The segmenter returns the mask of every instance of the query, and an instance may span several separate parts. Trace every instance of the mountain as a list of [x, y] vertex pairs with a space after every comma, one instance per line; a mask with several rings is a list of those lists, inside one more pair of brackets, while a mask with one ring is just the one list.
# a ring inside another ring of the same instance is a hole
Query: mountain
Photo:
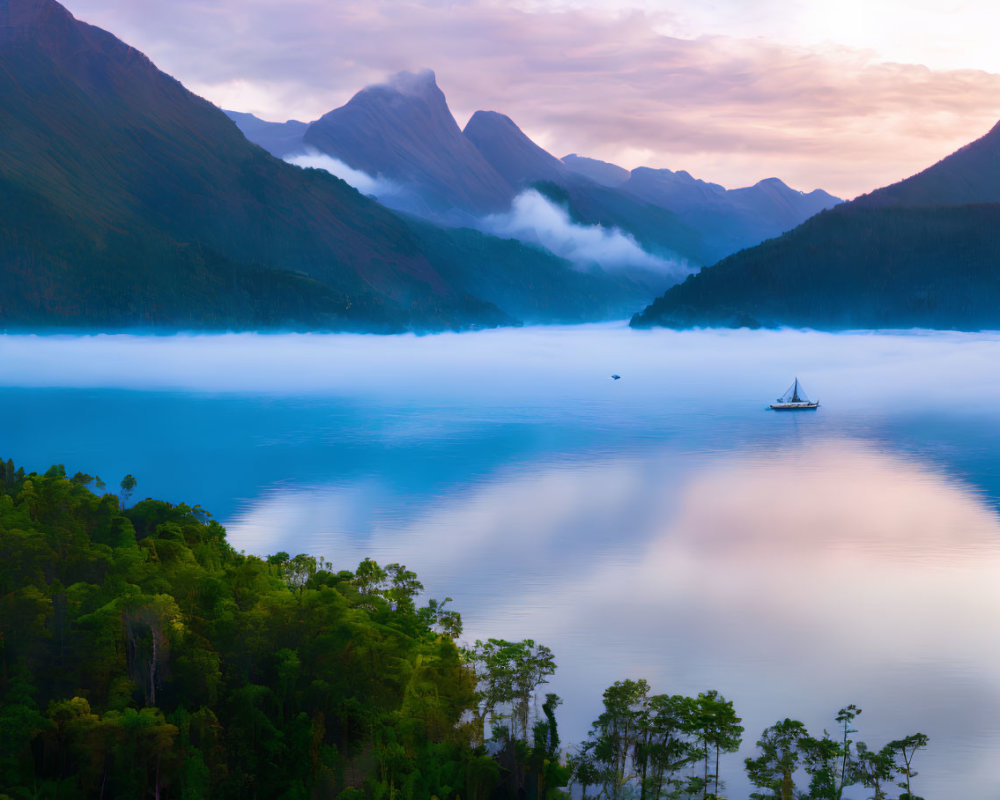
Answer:
[[302, 152], [303, 148], [302, 142], [308, 123], [295, 120], [290, 120], [283, 123], [265, 121], [251, 114], [232, 111], [226, 111], [227, 116], [232, 119], [246, 138], [262, 147], [275, 157], [282, 158]]
[[1000, 327], [1000, 158], [1000, 129], [998, 125], [987, 135], [917, 175], [821, 213], [785, 235], [729, 257], [672, 288], [632, 319], [632, 326], [802, 326], [827, 329], [920, 327], [969, 330]]
[[413, 188], [440, 211], [453, 207], [477, 213], [505, 210], [513, 193], [510, 184], [491, 167], [476, 148], [463, 134], [450, 112], [444, 95], [438, 87], [432, 70], [424, 70], [416, 73], [402, 72], [385, 83], [367, 87], [359, 92], [345, 105], [328, 113], [308, 126], [303, 138], [304, 144], [341, 161], [350, 167], [373, 176], [381, 176]]
[[145, 56], [104, 31], [76, 20], [54, 0], [0, 0], [0, 124], [4, 145], [0, 155], [0, 318], [6, 327], [71, 324], [122, 327], [138, 325], [236, 327], [275, 325], [384, 330], [497, 324], [511, 319], [492, 305], [461, 292], [444, 280], [407, 223], [328, 174], [289, 166], [247, 142], [227, 116], [157, 69]]
[[648, 251], [666, 256], [678, 256], [696, 263], [711, 263], [731, 253], [783, 233], [818, 212], [842, 201], [819, 189], [807, 194], [792, 189], [776, 178], [766, 179], [751, 187], [728, 190], [719, 185], [695, 179], [688, 172], [662, 169], [638, 168], [630, 172], [612, 164], [573, 155], [558, 160], [533, 142], [508, 116], [495, 112], [477, 111], [463, 131], [491, 166], [517, 189], [540, 183], [559, 187], [555, 192], [545, 191], [553, 200], [557, 195], [574, 219], [582, 224], [615, 227], [632, 234]]
[[794, 190], [775, 177], [762, 180], [753, 186], [728, 190], [718, 184], [698, 180], [685, 171], [674, 172], [666, 169], [636, 168], [620, 187], [622, 191], [673, 212], [681, 221], [701, 233], [712, 246], [712, 261], [788, 231], [815, 214], [842, 201], [820, 189], [805, 193]]
[[[616, 165], [572, 154], [559, 160], [531, 140], [510, 117], [495, 111], [477, 111], [460, 131], [431, 70], [399, 73], [384, 83], [362, 89], [346, 104], [305, 127], [300, 147], [317, 151], [373, 178], [374, 194], [390, 208], [448, 225], [495, 230], [497, 225], [483, 219], [486, 215], [507, 213], [519, 193], [532, 187], [563, 208], [575, 224], [589, 228], [618, 229], [654, 257], [674, 262], [705, 264], [792, 228], [816, 212], [840, 201], [824, 192], [798, 193], [774, 178], [743, 189], [732, 190], [692, 178], [688, 173], [640, 168], [630, 172]], [[232, 114], [246, 136], [274, 153], [287, 156], [302, 128]]]
[[617, 165], [594, 159], [573, 154], [569, 154], [561, 159], [563, 164], [571, 171], [584, 177], [600, 185], [612, 188], [621, 186], [630, 178], [630, 171]]
[[630, 235], [648, 252], [666, 259], [682, 259], [701, 263], [713, 252], [698, 233], [690, 228], [671, 211], [595, 182], [571, 169], [532, 141], [509, 117], [493, 111], [476, 111], [463, 132], [491, 166], [517, 191], [532, 187], [557, 205], [565, 208], [573, 222], [582, 226], [600, 226], [605, 229], [618, 229]]
[[953, 205], [1000, 202], [1000, 122], [985, 135], [927, 169], [911, 177], [858, 198], [854, 203], [859, 206], [870, 207], [904, 206], [911, 207]]
[[538, 181], [564, 182], [570, 173], [563, 163], [533, 142], [508, 116], [494, 111], [476, 111], [470, 119], [462, 133], [472, 143], [485, 159], [507, 182], [511, 187], [520, 188]]
[[673, 281], [661, 274], [647, 271], [608, 270], [571, 264], [545, 250], [525, 244], [515, 239], [503, 239], [466, 228], [443, 228], [425, 221], [412, 220], [413, 229], [425, 248], [437, 254], [435, 265], [444, 278], [457, 287], [502, 309], [507, 314], [527, 324], [564, 323], [626, 319], [632, 310], [658, 294]]

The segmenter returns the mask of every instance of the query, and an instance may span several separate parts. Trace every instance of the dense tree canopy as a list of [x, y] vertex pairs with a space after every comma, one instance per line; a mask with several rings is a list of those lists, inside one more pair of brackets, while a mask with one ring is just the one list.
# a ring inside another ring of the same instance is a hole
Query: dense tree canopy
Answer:
[[[493, 762], [475, 747], [464, 715], [474, 707], [476, 683], [451, 635], [460, 629], [460, 619], [438, 602], [419, 609], [415, 601], [422, 586], [405, 567], [364, 562], [356, 571], [333, 572], [330, 565], [307, 556], [259, 558], [238, 553], [227, 544], [223, 528], [200, 509], [145, 499], [124, 511], [117, 496], [92, 494], [85, 474], [68, 480], [62, 467], [26, 476], [7, 461], [0, 486], [0, 794], [21, 797], [337, 797], [354, 786], [363, 797], [484, 798], [498, 778]], [[122, 491], [136, 485], [129, 475]]]

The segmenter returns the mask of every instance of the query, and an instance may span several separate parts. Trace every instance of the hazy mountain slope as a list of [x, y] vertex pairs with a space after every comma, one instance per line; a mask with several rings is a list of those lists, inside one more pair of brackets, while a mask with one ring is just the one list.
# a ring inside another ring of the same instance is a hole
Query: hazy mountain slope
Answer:
[[385, 83], [368, 87], [359, 92], [345, 105], [328, 113], [309, 125], [303, 140], [306, 145], [340, 160], [351, 167], [371, 175], [389, 178], [415, 190], [442, 210], [453, 207], [478, 213], [501, 210], [508, 205], [513, 192], [511, 185], [491, 167], [458, 127], [430, 69], [417, 73], [400, 73]]
[[712, 248], [711, 261], [785, 232], [822, 210], [831, 207], [842, 201], [819, 189], [807, 194], [792, 189], [777, 178], [765, 179], [750, 187], [728, 190], [720, 185], [699, 180], [684, 171], [674, 172], [664, 169], [636, 168], [620, 189], [652, 204], [671, 210], [685, 223], [701, 233]]
[[487, 161], [512, 187], [519, 188], [540, 180], [563, 182], [571, 173], [559, 160], [537, 145], [507, 116], [493, 111], [477, 111], [470, 119], [462, 133], [470, 140]]
[[630, 175], [629, 171], [617, 165], [591, 158], [580, 156], [576, 154], [570, 154], [560, 159], [570, 171], [585, 177], [594, 182], [607, 187], [618, 187], [628, 181]]
[[597, 185], [591, 182], [574, 178], [563, 184], [545, 181], [534, 184], [535, 188], [555, 203], [568, 209], [571, 219], [578, 224], [591, 226], [599, 225], [606, 229], [616, 228], [629, 234], [649, 253], [667, 259], [676, 259], [694, 264], [708, 263], [713, 250], [705, 242], [699, 232], [681, 222], [672, 212], [609, 188]]
[[591, 180], [575, 172], [533, 142], [510, 118], [496, 112], [477, 111], [466, 126], [465, 134], [495, 170], [517, 189], [536, 188], [551, 200], [567, 208], [571, 218], [578, 224], [589, 226], [601, 225], [606, 229], [616, 228], [630, 235], [647, 251], [665, 258], [704, 263], [715, 252], [705, 245], [700, 236], [671, 212]]
[[987, 136], [910, 179], [819, 214], [782, 237], [734, 255], [675, 286], [633, 319], [633, 326], [745, 325], [792, 325], [825, 328], [868, 327], [920, 327], [966, 329], [1000, 328], [1000, 203], [981, 201], [1000, 194], [989, 178], [1000, 162], [1000, 138], [995, 127]]
[[[147, 58], [108, 33], [78, 21], [53, 0], [3, 0], [0, 4], [0, 127], [5, 145], [0, 152], [0, 181], [23, 201], [0, 221], [0, 266], [7, 289], [8, 324], [44, 319], [54, 324], [91, 322], [96, 308], [73, 295], [83, 285], [115, 287], [120, 291], [120, 324], [159, 322], [258, 325], [261, 315], [241, 316], [240, 308], [259, 308], [264, 316], [298, 323], [301, 308], [312, 308], [305, 321], [337, 327], [491, 324], [506, 318], [495, 309], [452, 289], [439, 275], [404, 222], [327, 174], [290, 167], [249, 144], [226, 115], [155, 68]], [[284, 285], [294, 298], [266, 290], [265, 286]], [[289, 307], [266, 308], [271, 300]], [[160, 309], [149, 317], [140, 309]]]
[[259, 145], [279, 159], [302, 152], [304, 147], [302, 142], [308, 123], [295, 120], [290, 120], [283, 123], [265, 121], [251, 114], [232, 111], [225, 111], [228, 117], [233, 120], [247, 139]]
[[964, 147], [925, 170], [900, 182], [874, 191], [855, 200], [855, 205], [867, 207], [902, 206], [935, 206], [1000, 202], [1000, 122], [986, 135]]
[[559, 186], [572, 215], [583, 223], [617, 227], [632, 234], [646, 248], [659, 253], [672, 253], [697, 263], [711, 263], [733, 252], [785, 232], [816, 213], [841, 201], [820, 190], [807, 194], [791, 189], [778, 179], [766, 179], [751, 187], [732, 190], [692, 178], [687, 172], [638, 168], [630, 173], [615, 165], [571, 155], [560, 161], [532, 142], [511, 119], [499, 113], [478, 111], [470, 120], [464, 132], [495, 170], [517, 188], [541, 181]]
[[436, 265], [441, 273], [454, 285], [492, 304], [525, 323], [571, 323], [626, 318], [633, 309], [655, 297], [670, 282], [653, 274], [632, 275], [624, 271], [604, 271], [595, 267], [584, 269], [554, 256], [549, 252], [512, 239], [502, 239], [465, 228], [442, 228], [423, 221], [413, 220], [414, 230], [427, 249], [439, 254]]

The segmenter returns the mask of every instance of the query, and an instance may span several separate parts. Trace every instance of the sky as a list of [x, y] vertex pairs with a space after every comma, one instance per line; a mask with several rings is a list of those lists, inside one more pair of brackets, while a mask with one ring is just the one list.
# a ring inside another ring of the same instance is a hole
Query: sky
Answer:
[[158, 66], [222, 108], [250, 112], [269, 120], [312, 120], [343, 104], [359, 89], [401, 70], [433, 69], [460, 126], [479, 108], [508, 114], [531, 138], [558, 157], [572, 152], [632, 167], [647, 166], [682, 170], [734, 189], [773, 176], [804, 192], [820, 187], [846, 199], [909, 176], [989, 131], [1000, 117], [1000, 48], [994, 47], [1000, 7], [991, 0], [780, 0], [364, 0], [171, 0], [68, 0], [65, 5], [79, 18], [107, 29], [149, 55]]

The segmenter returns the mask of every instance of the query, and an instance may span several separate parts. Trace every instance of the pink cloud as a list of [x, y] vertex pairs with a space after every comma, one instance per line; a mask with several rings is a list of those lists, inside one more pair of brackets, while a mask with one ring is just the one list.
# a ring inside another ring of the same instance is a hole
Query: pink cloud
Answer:
[[161, 67], [213, 101], [274, 119], [313, 119], [344, 102], [359, 88], [398, 70], [432, 67], [460, 123], [478, 108], [501, 110], [555, 155], [576, 152], [632, 166], [646, 165], [682, 169], [732, 187], [775, 175], [804, 190], [819, 187], [849, 197], [914, 173], [989, 130], [1000, 115], [1000, 75], [977, 71], [933, 71], [918, 65], [880, 63], [874, 53], [835, 46], [815, 50], [720, 36], [684, 39], [659, 34], [667, 18], [636, 11], [612, 15], [582, 10], [519, 10], [492, 0], [444, 3], [427, 0], [378, 0], [327, 4], [297, 0], [279, 5], [252, 0], [213, 3], [179, 0], [168, 5], [119, 0], [74, 0], [68, 5], [77, 16], [105, 27], [148, 53]]

